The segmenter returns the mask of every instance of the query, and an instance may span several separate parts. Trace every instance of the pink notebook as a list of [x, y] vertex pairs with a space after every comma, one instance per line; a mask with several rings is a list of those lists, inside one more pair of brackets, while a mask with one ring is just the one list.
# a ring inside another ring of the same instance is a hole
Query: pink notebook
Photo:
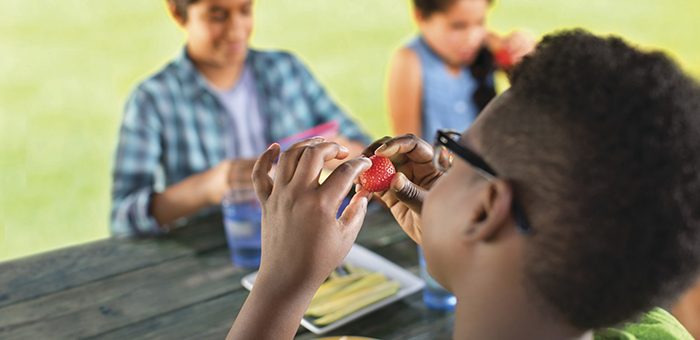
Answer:
[[320, 136], [324, 137], [327, 140], [331, 140], [335, 138], [338, 134], [339, 130], [339, 123], [336, 121], [330, 121], [298, 133], [284, 138], [276, 142], [281, 146], [281, 150], [283, 151], [290, 146], [295, 143], [302, 140], [313, 137]]

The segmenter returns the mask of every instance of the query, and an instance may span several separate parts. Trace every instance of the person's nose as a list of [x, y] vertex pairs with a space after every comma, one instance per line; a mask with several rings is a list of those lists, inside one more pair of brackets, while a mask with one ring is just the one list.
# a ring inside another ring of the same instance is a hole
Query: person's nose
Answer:
[[238, 42], [244, 40], [246, 35], [245, 31], [245, 27], [244, 20], [241, 15], [235, 14], [229, 16], [229, 18], [226, 33], [228, 39], [234, 41]]
[[467, 30], [465, 38], [465, 42], [469, 47], [476, 48], [481, 45], [484, 40], [487, 32], [484, 26], [475, 27]]

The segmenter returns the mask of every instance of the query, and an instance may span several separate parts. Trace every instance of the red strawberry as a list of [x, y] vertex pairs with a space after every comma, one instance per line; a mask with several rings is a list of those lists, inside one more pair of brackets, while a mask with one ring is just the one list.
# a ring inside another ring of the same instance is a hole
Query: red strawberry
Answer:
[[372, 161], [372, 166], [366, 171], [360, 175], [360, 182], [363, 187], [371, 192], [378, 192], [386, 190], [390, 187], [391, 179], [395, 173], [395, 169], [389, 158], [388, 158], [374, 155], [368, 158]]
[[496, 64], [501, 68], [508, 68], [513, 66], [514, 62], [513, 58], [508, 49], [504, 48], [500, 48], [497, 52], [496, 50], [495, 56]]

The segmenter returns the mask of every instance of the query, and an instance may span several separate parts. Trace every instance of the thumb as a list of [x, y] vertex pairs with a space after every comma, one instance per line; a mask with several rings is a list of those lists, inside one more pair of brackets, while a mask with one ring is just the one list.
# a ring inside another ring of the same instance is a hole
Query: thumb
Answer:
[[372, 194], [372, 193], [364, 189], [363, 189], [354, 195], [342, 214], [339, 219], [340, 224], [344, 227], [346, 233], [352, 236], [354, 240], [357, 236], [364, 220], [367, 210], [367, 205]]
[[422, 206], [426, 196], [427, 196], [427, 191], [411, 182], [404, 174], [399, 172], [394, 175], [392, 179], [390, 188], [399, 201], [403, 203], [407, 206], [414, 212], [421, 215]]

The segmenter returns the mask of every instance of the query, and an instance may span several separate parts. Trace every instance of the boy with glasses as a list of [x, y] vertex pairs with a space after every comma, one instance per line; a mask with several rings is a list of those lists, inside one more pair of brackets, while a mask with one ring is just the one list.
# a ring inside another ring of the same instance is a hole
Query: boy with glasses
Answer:
[[[457, 297], [454, 328], [455, 339], [693, 339], [664, 309], [696, 280], [700, 263], [700, 132], [700, 86], [660, 52], [641, 52], [617, 38], [600, 38], [576, 29], [545, 37], [533, 55], [524, 59], [514, 72], [511, 89], [491, 102], [466, 133], [437, 132], [435, 147], [411, 135], [379, 140], [365, 152], [391, 158], [397, 169], [390, 190], [378, 193], [406, 232], [423, 247], [427, 267], [432, 277]], [[275, 144], [260, 157], [253, 173], [255, 187], [263, 206], [263, 258], [258, 278], [230, 333], [228, 339], [291, 339], [314, 292], [350, 249], [362, 223], [368, 198], [373, 194], [362, 188], [337, 221], [334, 210], [353, 181], [371, 164], [364, 158], [350, 160], [337, 169], [321, 186], [315, 180], [325, 160], [348, 157], [339, 145], [310, 139], [281, 154], [274, 182], [266, 173], [280, 152]]]

